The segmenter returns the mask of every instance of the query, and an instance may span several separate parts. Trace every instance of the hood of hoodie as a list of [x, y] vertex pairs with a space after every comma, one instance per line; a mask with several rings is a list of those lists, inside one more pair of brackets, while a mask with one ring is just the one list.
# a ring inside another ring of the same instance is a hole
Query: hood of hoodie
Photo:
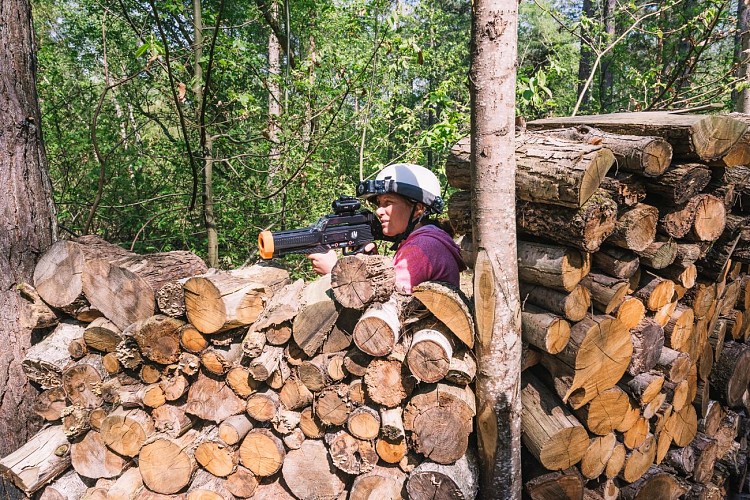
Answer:
[[412, 238], [413, 236], [418, 235], [421, 237], [429, 237], [439, 242], [449, 251], [456, 261], [458, 263], [459, 271], [465, 270], [466, 266], [461, 256], [460, 249], [459, 247], [448, 233], [435, 225], [429, 224], [430, 225], [423, 226], [413, 231], [405, 241], [405, 242]]

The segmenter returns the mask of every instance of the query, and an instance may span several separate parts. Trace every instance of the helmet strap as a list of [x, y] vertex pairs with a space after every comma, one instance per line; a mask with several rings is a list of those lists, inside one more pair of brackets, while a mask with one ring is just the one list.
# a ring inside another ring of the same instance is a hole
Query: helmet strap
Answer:
[[405, 240], [413, 231], [417, 224], [421, 223], [427, 216], [428, 216], [429, 212], [426, 208], [424, 211], [418, 218], [414, 218], [415, 210], [416, 212], [417, 203], [414, 203], [411, 210], [409, 218], [409, 222], [406, 229], [401, 233], [395, 236], [393, 240], [393, 243], [390, 248], [393, 252], [397, 249], [401, 242]]

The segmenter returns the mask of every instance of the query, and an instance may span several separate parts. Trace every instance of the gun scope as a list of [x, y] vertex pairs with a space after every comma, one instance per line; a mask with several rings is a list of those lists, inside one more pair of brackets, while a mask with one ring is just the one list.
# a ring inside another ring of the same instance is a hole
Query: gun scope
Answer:
[[332, 207], [335, 213], [341, 215], [341, 214], [352, 213], [360, 209], [361, 205], [360, 200], [354, 197], [345, 195], [340, 195], [338, 199], [332, 202]]

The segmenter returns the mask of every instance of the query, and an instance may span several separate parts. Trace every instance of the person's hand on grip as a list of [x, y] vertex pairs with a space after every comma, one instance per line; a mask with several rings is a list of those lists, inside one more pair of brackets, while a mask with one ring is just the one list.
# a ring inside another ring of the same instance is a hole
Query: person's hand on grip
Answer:
[[307, 258], [311, 261], [314, 271], [319, 275], [329, 274], [336, 263], [338, 258], [335, 250], [332, 249], [325, 253], [315, 253], [307, 255]]

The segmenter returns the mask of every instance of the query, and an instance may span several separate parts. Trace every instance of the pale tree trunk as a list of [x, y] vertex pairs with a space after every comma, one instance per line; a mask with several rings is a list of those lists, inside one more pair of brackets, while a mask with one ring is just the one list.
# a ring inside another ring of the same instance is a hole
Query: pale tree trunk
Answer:
[[477, 424], [481, 471], [481, 496], [490, 499], [517, 499], [521, 497], [521, 478], [520, 469], [521, 401], [519, 396], [521, 365], [520, 309], [516, 255], [515, 199], [515, 94], [517, 47], [517, 0], [474, 0], [473, 13], [470, 81], [472, 85], [471, 154], [471, 173], [474, 246], [477, 250], [475, 269], [474, 288], [478, 340], [476, 351], [478, 360], [477, 391]]
[[[28, 382], [21, 368], [21, 363], [31, 342], [31, 326], [24, 321], [23, 302], [16, 287], [19, 282], [31, 283], [35, 262], [48, 248], [56, 237], [55, 215], [40, 128], [41, 121], [35, 84], [35, 71], [36, 65], [30, 0], [3, 0], [0, 5], [0, 180], [0, 268], [0, 341], [4, 347], [0, 351], [0, 455], [5, 456], [27, 441], [41, 424], [31, 410], [35, 391]], [[0, 482], [0, 498], [24, 498], [9, 483]]]
[[[602, 59], [601, 66], [600, 95], [600, 112], [604, 113], [609, 111], [612, 105], [613, 89], [612, 55], [610, 54]], [[616, 39], [616, 25], [615, 12], [617, 4], [616, 0], [602, 0], [603, 17], [605, 30], [610, 40]]]
[[[750, 58], [750, 53], [744, 51], [750, 50], [750, 17], [750, 9], [746, 3], [746, 0], [737, 0], [737, 34], [735, 44], [735, 63], [738, 69], [738, 78], [740, 82], [750, 85], [750, 73], [748, 70], [748, 62]], [[750, 88], [747, 88], [735, 93], [735, 111], [743, 113], [750, 113]]]
[[203, 56], [202, 7], [201, 0], [193, 0], [194, 34], [194, 46], [193, 50], [194, 60], [194, 79], [193, 90], [196, 106], [195, 111], [201, 139], [200, 149], [203, 168], [203, 209], [204, 223], [207, 233], [207, 263], [209, 267], [218, 267], [218, 237], [214, 214], [214, 204], [212, 182], [212, 167], [213, 163], [212, 152], [212, 142], [208, 137], [203, 118], [204, 94], [203, 89], [204, 81], [201, 60]]
[[[581, 30], [580, 55], [578, 73], [578, 93], [579, 97], [584, 92], [588, 92], [581, 101], [582, 106], [586, 107], [590, 99], [590, 91], [585, 84], [591, 73], [593, 65], [592, 64], [593, 53], [590, 47], [586, 42], [591, 39], [589, 30], [582, 25]], [[594, 15], [594, 7], [593, 0], [583, 0], [582, 11], [582, 17], [585, 16], [592, 19]]]
[[[279, 81], [281, 73], [281, 46], [274, 32], [270, 32], [268, 42], [268, 60], [269, 68], [268, 88], [269, 92], [268, 119], [268, 137], [270, 144], [269, 159], [268, 187], [272, 187], [280, 165], [279, 136], [279, 124], [281, 113], [281, 98]], [[271, 14], [274, 20], [278, 20], [278, 5], [274, 0], [271, 4]]]

